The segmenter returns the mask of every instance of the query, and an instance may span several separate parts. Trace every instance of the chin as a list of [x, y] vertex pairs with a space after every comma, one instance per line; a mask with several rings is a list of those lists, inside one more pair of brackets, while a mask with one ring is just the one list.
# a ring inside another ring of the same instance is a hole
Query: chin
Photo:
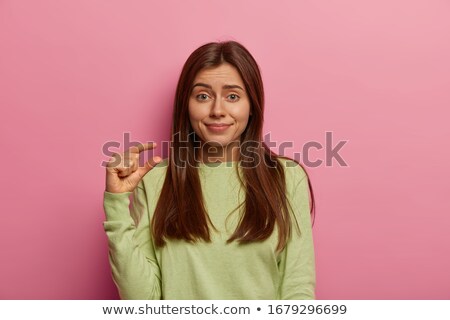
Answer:
[[222, 147], [226, 146], [232, 142], [231, 140], [213, 139], [209, 140], [208, 138], [205, 142], [205, 144], [207, 144], [211, 146]]

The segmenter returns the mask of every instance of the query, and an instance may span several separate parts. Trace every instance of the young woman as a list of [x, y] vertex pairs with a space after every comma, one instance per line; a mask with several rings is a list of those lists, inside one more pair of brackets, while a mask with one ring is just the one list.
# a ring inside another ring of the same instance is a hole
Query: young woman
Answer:
[[108, 237], [110, 262], [114, 281], [123, 299], [315, 299], [315, 264], [311, 220], [314, 207], [314, 199], [309, 179], [304, 168], [292, 159], [275, 155], [262, 141], [264, 102], [263, 84], [257, 63], [245, 47], [234, 41], [205, 44], [193, 52], [185, 63], [179, 79], [175, 98], [171, 131], [171, 145], [168, 159], [154, 157], [139, 167], [140, 152], [154, 148], [155, 144], [142, 144], [112, 157], [106, 171], [106, 189], [104, 193], [104, 206], [106, 217], [104, 228]]

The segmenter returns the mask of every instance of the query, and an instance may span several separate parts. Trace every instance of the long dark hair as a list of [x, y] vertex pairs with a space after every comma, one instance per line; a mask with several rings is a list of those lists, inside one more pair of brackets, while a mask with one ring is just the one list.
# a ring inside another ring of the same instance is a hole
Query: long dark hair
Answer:
[[[249, 51], [239, 43], [234, 41], [208, 43], [195, 50], [186, 61], [181, 73], [176, 90], [171, 127], [171, 144], [166, 175], [153, 217], [151, 227], [155, 245], [159, 247], [163, 246], [167, 238], [180, 239], [192, 242], [202, 239], [210, 242], [210, 226], [214, 228], [204, 206], [201, 185], [198, 173], [195, 150], [198, 150], [198, 140], [189, 121], [188, 105], [194, 79], [200, 70], [219, 66], [224, 63], [228, 63], [237, 69], [244, 83], [250, 101], [252, 113], [246, 128], [241, 136], [240, 159], [246, 159], [241, 162], [242, 174], [239, 178], [245, 191], [245, 211], [236, 230], [228, 240], [230, 242], [235, 240], [241, 243], [265, 240], [271, 235], [276, 223], [278, 228], [278, 241], [277, 250], [283, 250], [291, 232], [291, 222], [286, 195], [286, 181], [283, 165], [277, 160], [279, 156], [272, 152], [262, 140], [262, 134], [264, 111], [264, 89], [259, 67]], [[309, 177], [307, 176], [310, 194], [310, 214], [314, 216], [314, 197]]]

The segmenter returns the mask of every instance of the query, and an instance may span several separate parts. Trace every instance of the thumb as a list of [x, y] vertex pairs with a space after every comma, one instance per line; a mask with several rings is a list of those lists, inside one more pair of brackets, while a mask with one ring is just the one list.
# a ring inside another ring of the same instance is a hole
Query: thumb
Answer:
[[140, 168], [139, 168], [141, 176], [143, 176], [147, 173], [154, 167], [163, 160], [161, 158], [157, 156], [158, 157], [153, 157], [153, 158], [145, 162], [144, 166]]

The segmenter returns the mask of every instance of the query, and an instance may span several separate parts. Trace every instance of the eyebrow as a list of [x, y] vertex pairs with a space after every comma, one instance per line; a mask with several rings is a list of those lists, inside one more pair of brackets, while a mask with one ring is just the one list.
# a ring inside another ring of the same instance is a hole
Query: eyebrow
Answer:
[[[226, 89], [239, 89], [243, 91], [246, 91], [243, 88], [238, 85], [225, 85], [221, 88]], [[198, 86], [208, 88], [208, 89], [212, 89], [212, 86], [204, 83], [196, 83], [192, 88], [193, 90], [193, 88]]]

